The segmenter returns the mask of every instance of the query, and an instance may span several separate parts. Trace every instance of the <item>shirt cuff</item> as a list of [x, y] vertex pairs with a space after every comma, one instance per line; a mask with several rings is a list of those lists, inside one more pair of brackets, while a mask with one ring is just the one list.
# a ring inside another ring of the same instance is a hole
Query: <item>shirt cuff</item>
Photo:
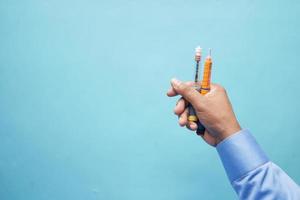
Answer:
[[216, 148], [223, 164], [230, 182], [232, 182], [240, 178], [247, 173], [269, 161], [268, 157], [266, 155], [260, 147], [253, 136], [252, 136], [248, 130], [242, 130], [230, 136], [218, 144]]

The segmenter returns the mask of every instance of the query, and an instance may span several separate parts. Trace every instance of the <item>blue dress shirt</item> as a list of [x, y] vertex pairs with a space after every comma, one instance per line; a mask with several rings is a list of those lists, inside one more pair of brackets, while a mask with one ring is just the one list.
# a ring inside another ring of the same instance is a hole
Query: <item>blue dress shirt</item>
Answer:
[[282, 169], [270, 161], [248, 130], [242, 130], [220, 142], [216, 147], [228, 177], [233, 187], [240, 199], [259, 200], [300, 200], [300, 188]]

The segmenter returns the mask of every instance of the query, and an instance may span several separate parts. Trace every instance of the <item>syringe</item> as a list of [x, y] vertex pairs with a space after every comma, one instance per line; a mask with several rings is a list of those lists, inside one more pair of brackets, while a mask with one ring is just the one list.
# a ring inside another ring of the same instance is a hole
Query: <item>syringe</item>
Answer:
[[[195, 55], [196, 67], [194, 83], [194, 87], [196, 90], [200, 92], [200, 88], [198, 84], [198, 80], [199, 68], [202, 55], [202, 49], [198, 46], [195, 50]], [[190, 103], [188, 106], [189, 115], [188, 116], [188, 121], [191, 122], [197, 122], [198, 120], [196, 113], [194, 109]]]

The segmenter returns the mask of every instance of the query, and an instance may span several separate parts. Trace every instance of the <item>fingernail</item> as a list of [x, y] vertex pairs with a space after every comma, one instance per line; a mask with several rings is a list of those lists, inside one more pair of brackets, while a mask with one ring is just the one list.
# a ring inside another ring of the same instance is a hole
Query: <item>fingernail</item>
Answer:
[[182, 82], [176, 79], [177, 78], [172, 78], [171, 83], [173, 84], [171, 85], [177, 86]]

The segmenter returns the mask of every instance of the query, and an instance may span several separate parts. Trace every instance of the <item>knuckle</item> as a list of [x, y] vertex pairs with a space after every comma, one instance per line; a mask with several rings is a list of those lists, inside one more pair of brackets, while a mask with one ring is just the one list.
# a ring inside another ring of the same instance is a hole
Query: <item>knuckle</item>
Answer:
[[189, 87], [185, 89], [185, 95], [188, 96], [193, 96], [195, 91], [193, 90], [195, 89]]
[[180, 83], [178, 86], [178, 89], [183, 90], [187, 89], [186, 88], [186, 85], [184, 83]]
[[226, 94], [226, 91], [224, 87], [222, 85], [216, 84], [217, 91], [218, 90], [221, 92], [225, 92]]

